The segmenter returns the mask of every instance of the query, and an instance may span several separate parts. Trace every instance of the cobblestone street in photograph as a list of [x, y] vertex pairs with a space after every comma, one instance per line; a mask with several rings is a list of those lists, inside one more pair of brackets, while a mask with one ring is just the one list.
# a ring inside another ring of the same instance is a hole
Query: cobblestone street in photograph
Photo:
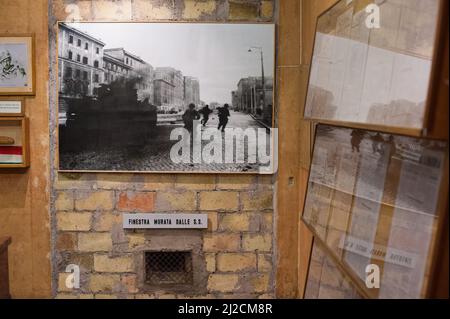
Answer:
[[[210, 172], [214, 171], [235, 172], [256, 172], [259, 168], [259, 164], [251, 164], [247, 163], [249, 144], [254, 146], [255, 140], [247, 141], [243, 144], [239, 143], [235, 143], [234, 150], [235, 154], [242, 151], [243, 147], [245, 152], [245, 164], [235, 163], [213, 164], [174, 163], [170, 158], [170, 151], [172, 147], [177, 141], [170, 141], [170, 134], [173, 129], [184, 127], [180, 122], [176, 124], [166, 124], [157, 126], [157, 136], [149, 143], [138, 149], [116, 148], [112, 145], [107, 148], [74, 153], [63, 153], [60, 160], [65, 164], [62, 170], [91, 170], [124, 171], [134, 170], [139, 171], [201, 171]], [[250, 115], [239, 112], [232, 111], [230, 120], [226, 128], [243, 128], [241, 129], [251, 128], [256, 129], [265, 127], [261, 124]], [[212, 114], [206, 128], [217, 128], [219, 122], [217, 114]], [[210, 141], [203, 141], [202, 146], [206, 145]], [[223, 152], [225, 152], [225, 145], [223, 145]]]

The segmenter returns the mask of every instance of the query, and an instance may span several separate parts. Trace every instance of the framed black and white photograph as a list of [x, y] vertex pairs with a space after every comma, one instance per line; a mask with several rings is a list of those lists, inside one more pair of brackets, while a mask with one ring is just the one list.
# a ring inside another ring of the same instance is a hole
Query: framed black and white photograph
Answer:
[[59, 134], [59, 171], [157, 172], [228, 173], [271, 174], [276, 170], [274, 116], [275, 28], [272, 24], [169, 23], [58, 23], [58, 90]]
[[0, 34], [0, 95], [35, 95], [34, 79], [35, 77], [34, 66], [34, 35], [22, 35]]

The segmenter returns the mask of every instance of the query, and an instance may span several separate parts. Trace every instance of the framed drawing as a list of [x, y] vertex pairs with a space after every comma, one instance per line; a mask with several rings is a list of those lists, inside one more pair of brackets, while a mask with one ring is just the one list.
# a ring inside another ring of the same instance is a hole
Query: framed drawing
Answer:
[[0, 35], [0, 95], [35, 95], [35, 86], [34, 82], [35, 76], [34, 53], [34, 35]]
[[25, 117], [0, 117], [0, 168], [25, 168], [29, 166], [29, 162], [28, 121]]
[[24, 116], [25, 112], [25, 99], [20, 97], [4, 97], [0, 96], [0, 117], [8, 117], [12, 116], [13, 117]]
[[[448, 142], [436, 141], [326, 125], [318, 125], [316, 132], [315, 143], [306, 199], [302, 219], [334, 259], [341, 264], [369, 297], [376, 298], [403, 298], [412, 299], [425, 297], [434, 243], [437, 237], [438, 217], [438, 204], [448, 171]], [[381, 273], [381, 289], [365, 289], [366, 267], [373, 264], [377, 265]]]
[[59, 171], [74, 171], [218, 173], [273, 173], [273, 124], [275, 49], [275, 29], [273, 24], [166, 23], [81, 23], [73, 24], [60, 22], [58, 30], [59, 124]]
[[[318, 18], [304, 117], [322, 123], [364, 128], [415, 136], [422, 135], [427, 122], [429, 90], [438, 31], [439, 11], [441, 0], [413, 1], [399, 1], [393, 0], [377, 1], [375, 10], [372, 1], [360, 0], [351, 1], [341, 0]], [[379, 14], [379, 25], [374, 25], [378, 20], [375, 14]], [[373, 7], [366, 9], [369, 4]]]

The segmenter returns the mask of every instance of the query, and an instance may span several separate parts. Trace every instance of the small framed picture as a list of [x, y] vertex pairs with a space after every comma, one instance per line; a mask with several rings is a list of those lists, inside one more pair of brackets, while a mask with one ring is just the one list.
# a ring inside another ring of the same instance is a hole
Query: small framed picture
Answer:
[[25, 99], [22, 97], [1, 97], [0, 95], [0, 116], [3, 117], [11, 117], [24, 116], [25, 112]]
[[0, 95], [35, 95], [35, 86], [34, 82], [35, 77], [34, 52], [34, 35], [20, 35], [0, 34]]

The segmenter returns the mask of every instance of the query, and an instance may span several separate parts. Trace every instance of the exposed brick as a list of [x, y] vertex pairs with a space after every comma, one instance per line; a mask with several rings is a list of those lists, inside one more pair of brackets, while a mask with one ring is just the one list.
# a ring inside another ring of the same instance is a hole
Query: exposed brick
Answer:
[[81, 251], [91, 252], [104, 251], [110, 251], [112, 247], [112, 241], [110, 233], [80, 233], [78, 239], [78, 250]]
[[211, 192], [200, 192], [200, 210], [208, 211], [212, 210], [219, 211], [236, 211], [239, 205], [238, 196], [238, 192], [228, 192], [215, 191]]
[[273, 5], [274, 7], [273, 1], [263, 1], [261, 2], [260, 13], [261, 17], [265, 19], [271, 19], [273, 16]]
[[257, 177], [248, 175], [220, 175], [218, 178], [217, 188], [221, 190], [240, 190], [255, 189], [257, 184], [256, 183]]
[[169, 20], [174, 18], [174, 13], [170, 6], [169, 6], [171, 2], [165, 1], [160, 1], [138, 0], [133, 0], [133, 7], [134, 21], [141, 20], [145, 21], [152, 20]]
[[258, 254], [258, 271], [261, 272], [271, 272], [273, 267], [272, 266], [272, 255], [270, 254]]
[[195, 0], [184, 0], [184, 2], [185, 8], [183, 14], [183, 18], [188, 19], [198, 19], [204, 15], [208, 15], [213, 13], [215, 11], [216, 7], [216, 1], [212, 0], [201, 0], [203, 1]]
[[128, 275], [123, 275], [121, 278], [121, 283], [126, 293], [136, 293], [138, 292], [137, 281], [137, 276], [135, 275], [130, 275], [132, 274]]
[[132, 20], [132, 9], [130, 1], [117, 1], [101, 0], [97, 0], [92, 2], [92, 9], [96, 20], [108, 20], [112, 17], [117, 20]]
[[271, 234], [263, 234], [265, 235], [257, 234], [244, 234], [242, 240], [242, 246], [245, 251], [251, 251], [270, 252], [272, 249], [272, 238]]
[[66, 293], [58, 293], [55, 298], [56, 299], [78, 299], [78, 296], [74, 294]]
[[206, 253], [205, 255], [206, 269], [208, 272], [212, 272], [211, 273], [216, 271], [216, 254], [214, 253]]
[[117, 214], [106, 212], [98, 212], [95, 217], [94, 219], [93, 226], [93, 230], [95, 231], [102, 232], [111, 231], [113, 227], [113, 225], [122, 225], [122, 218], [123, 218], [121, 214]]
[[219, 230], [223, 231], [238, 232], [255, 231], [259, 231], [260, 219], [261, 218], [259, 214], [225, 214], [221, 216], [220, 221]]
[[121, 192], [118, 197], [117, 208], [119, 211], [128, 212], [133, 212], [146, 213], [154, 211], [154, 203], [155, 193], [151, 192], [132, 192]]
[[208, 217], [208, 231], [216, 231], [218, 228], [218, 213], [216, 212], [209, 212], [207, 213]]
[[162, 294], [158, 296], [158, 299], [176, 299], [176, 295], [172, 294], [170, 294], [164, 293], [166, 294]]
[[61, 231], [88, 231], [91, 229], [91, 225], [92, 213], [75, 213], [61, 212], [57, 214], [57, 229]]
[[74, 250], [76, 249], [77, 241], [77, 237], [76, 233], [59, 233], [57, 236], [56, 249], [61, 251], [68, 250]]
[[253, 3], [239, 2], [230, 0], [229, 3], [229, 19], [232, 20], [253, 20], [257, 18], [258, 16], [258, 4], [254, 2]]
[[252, 253], [220, 253], [217, 257], [217, 267], [218, 271], [225, 272], [230, 272], [251, 271], [256, 271], [256, 254]]
[[197, 191], [206, 190], [214, 190], [216, 186], [215, 179], [216, 181], [216, 176], [212, 175], [178, 175], [176, 178], [175, 188], [179, 189], [188, 190], [199, 190]]
[[146, 174], [143, 178], [143, 182], [139, 184], [139, 190], [155, 191], [173, 190], [175, 183], [175, 175], [165, 174], [150, 175]]
[[236, 291], [238, 283], [239, 279], [238, 275], [232, 274], [211, 274], [208, 279], [208, 291], [213, 292], [220, 292], [224, 293]]
[[130, 233], [128, 234], [127, 235], [128, 243], [128, 247], [129, 249], [133, 249], [139, 246], [141, 246], [145, 244], [145, 235], [142, 233]]
[[240, 246], [240, 234], [220, 234], [214, 233], [216, 234], [205, 234], [203, 241], [203, 248], [205, 252], [225, 252], [230, 251], [230, 252], [239, 250]]
[[261, 192], [255, 192], [241, 193], [242, 210], [247, 211], [264, 210], [273, 209], [273, 191], [263, 191]]
[[97, 189], [114, 190], [134, 189], [134, 184], [132, 183], [136, 180], [136, 175], [130, 174], [108, 174], [98, 173], [96, 177], [95, 185]]
[[109, 294], [95, 294], [94, 298], [97, 299], [117, 299], [119, 298], [115, 295]]
[[120, 287], [120, 276], [118, 275], [100, 274], [93, 274], [90, 276], [89, 283], [89, 287], [92, 292], [106, 292], [117, 291]]
[[111, 258], [106, 255], [99, 255], [95, 254], [94, 257], [94, 270], [98, 272], [104, 272], [113, 273], [117, 272], [119, 273], [128, 272], [132, 272], [134, 269], [134, 262], [132, 256], [124, 256]]
[[61, 192], [57, 192], [55, 203], [55, 209], [58, 211], [69, 211], [74, 209], [74, 197], [73, 192], [69, 191], [59, 191]]
[[262, 214], [262, 218], [261, 229], [262, 232], [273, 232], [273, 212], [267, 212]]
[[92, 192], [85, 191], [81, 192], [77, 192], [76, 196], [75, 207], [78, 210], [92, 211], [97, 210], [112, 210], [114, 206], [113, 199], [113, 193], [108, 191], [96, 191]]
[[59, 273], [58, 276], [58, 292], [70, 292], [75, 290], [72, 288], [67, 287], [66, 283], [66, 279], [67, 281], [69, 275], [72, 275], [69, 273], [65, 273]]
[[258, 293], [264, 293], [268, 291], [270, 287], [270, 274], [263, 274], [255, 273], [253, 274], [245, 274], [240, 276], [239, 281], [239, 291], [245, 292]]
[[193, 211], [197, 209], [197, 196], [195, 192], [191, 191], [184, 192], [158, 192], [156, 199], [156, 211]]
[[135, 297], [135, 299], [155, 299], [156, 297], [155, 295], [151, 294], [136, 294]]

